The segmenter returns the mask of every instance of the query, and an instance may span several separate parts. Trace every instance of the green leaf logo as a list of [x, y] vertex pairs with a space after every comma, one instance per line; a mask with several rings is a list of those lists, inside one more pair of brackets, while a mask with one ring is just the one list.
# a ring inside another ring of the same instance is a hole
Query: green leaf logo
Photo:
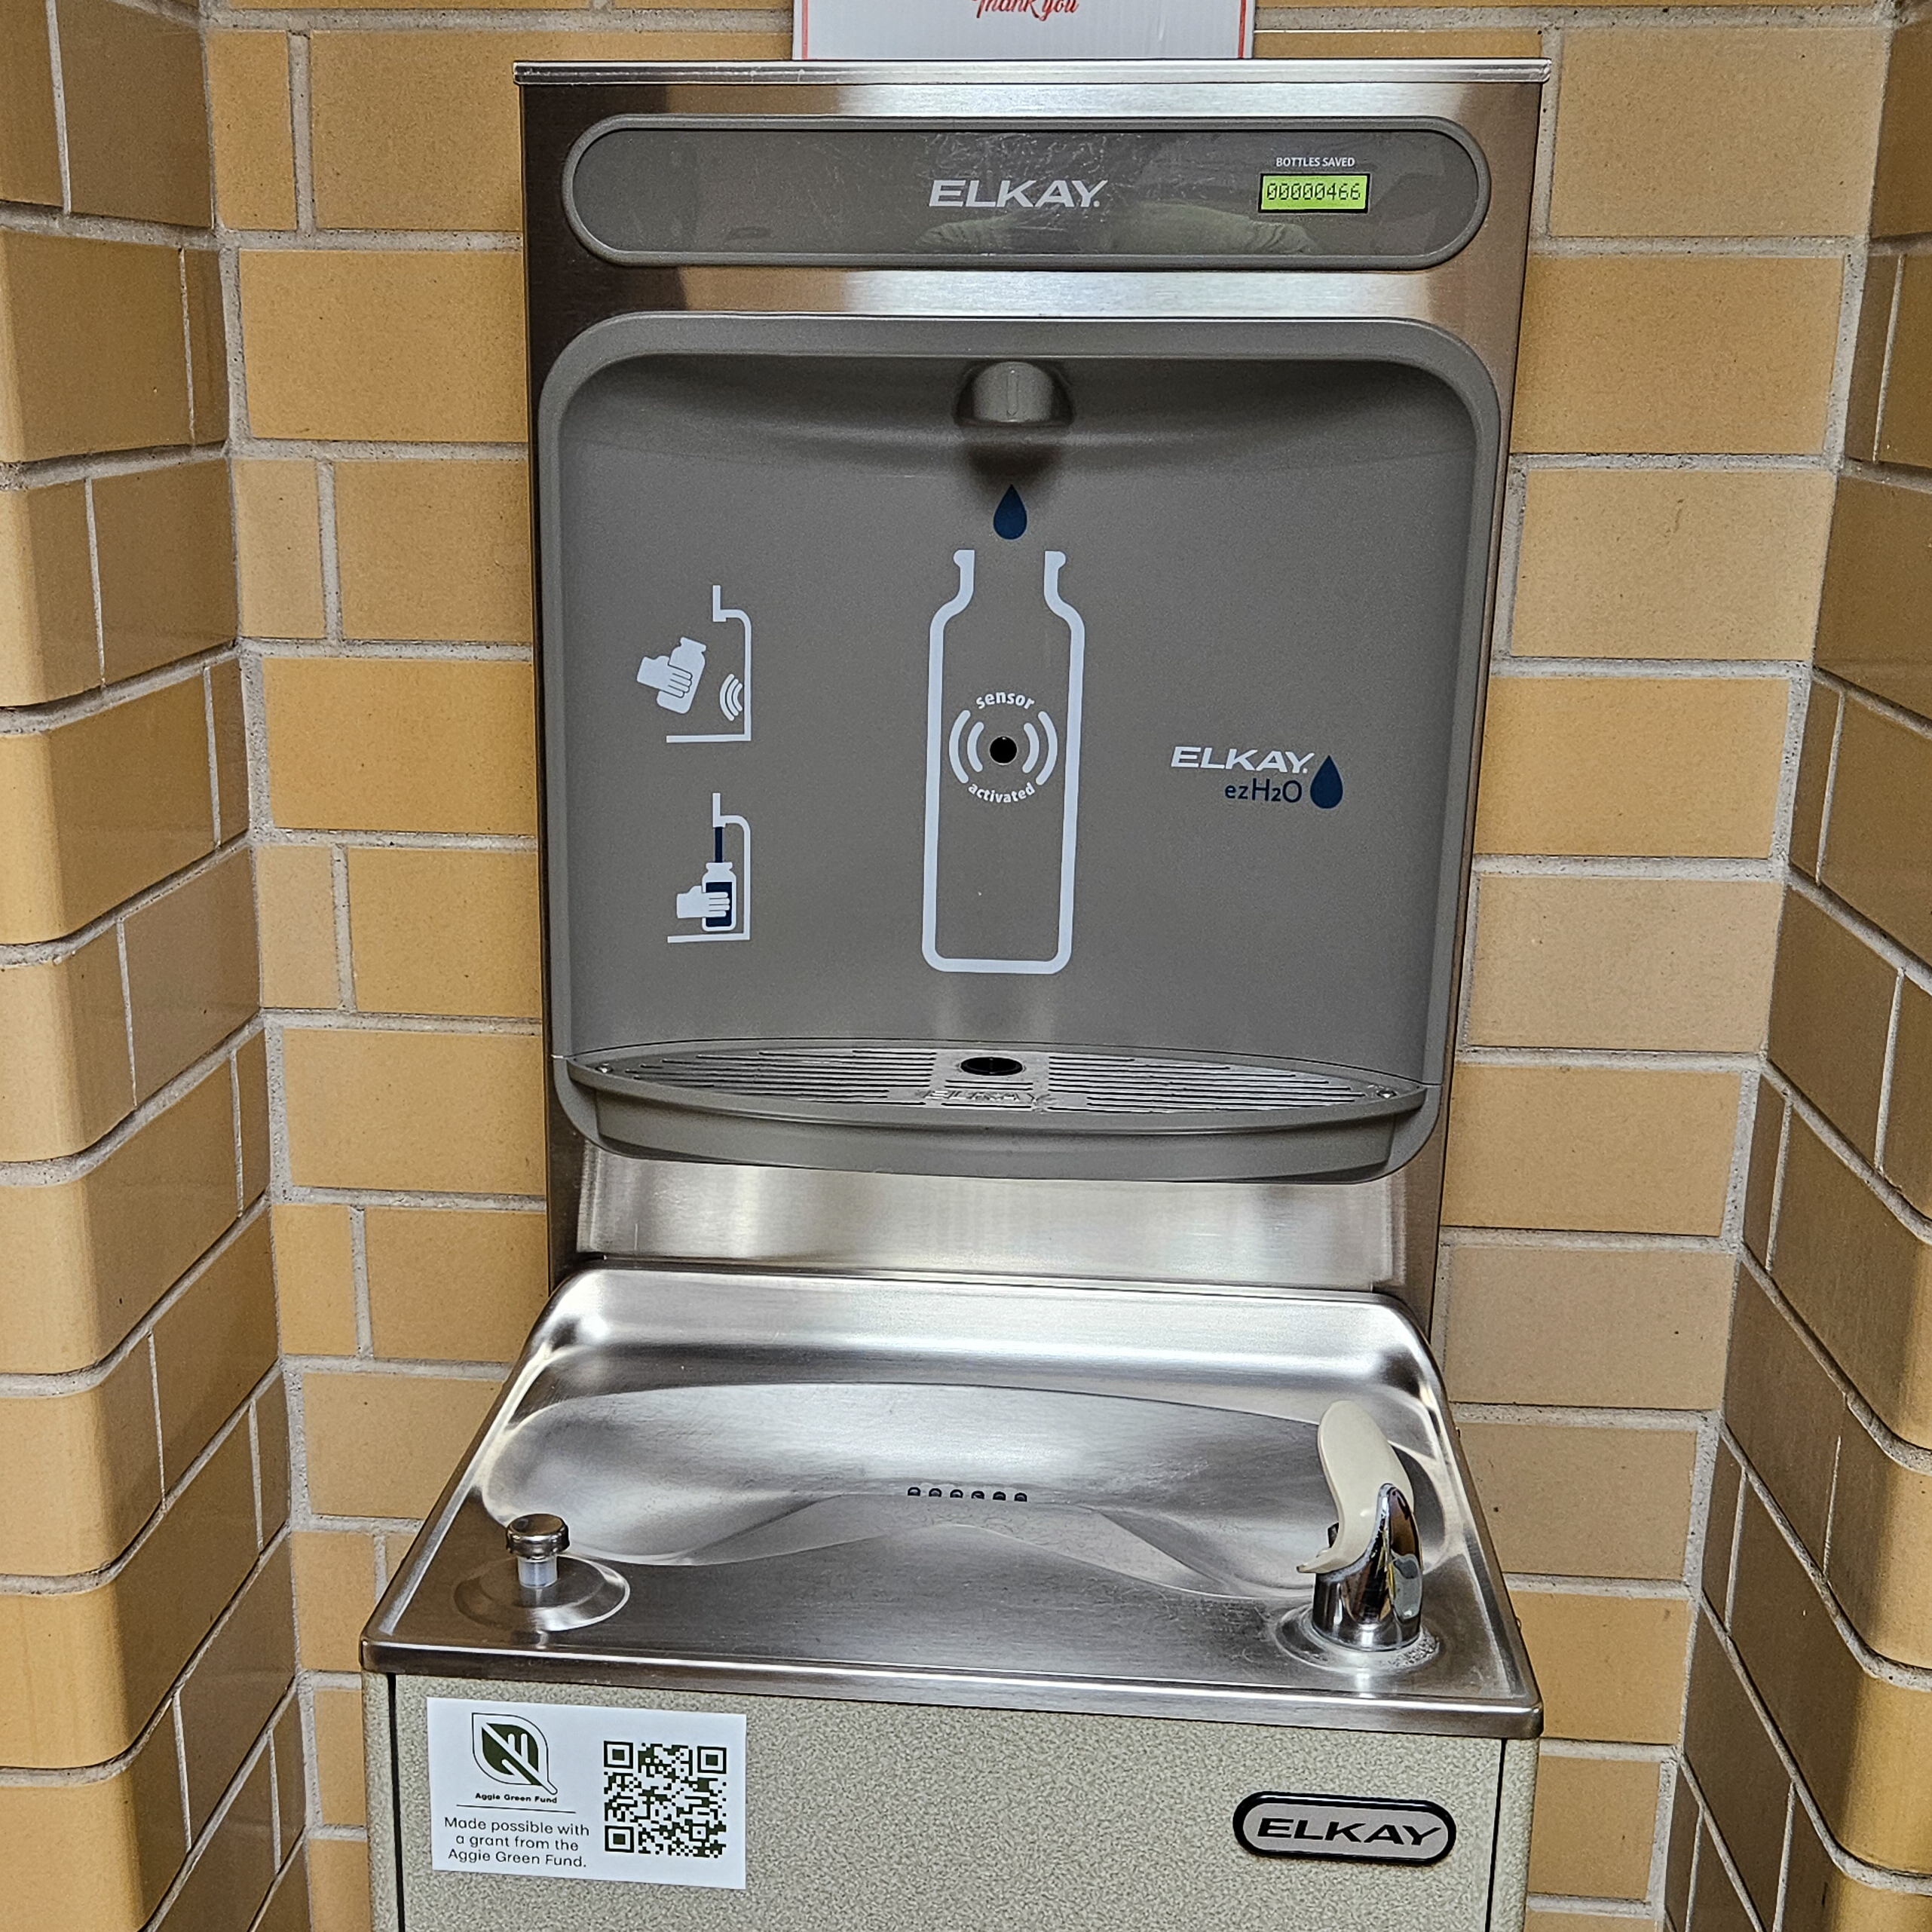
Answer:
[[548, 1744], [540, 1730], [526, 1721], [506, 1715], [472, 1713], [473, 1753], [478, 1765], [490, 1777], [498, 1782], [538, 1790], [554, 1798], [556, 1793], [547, 1776]]

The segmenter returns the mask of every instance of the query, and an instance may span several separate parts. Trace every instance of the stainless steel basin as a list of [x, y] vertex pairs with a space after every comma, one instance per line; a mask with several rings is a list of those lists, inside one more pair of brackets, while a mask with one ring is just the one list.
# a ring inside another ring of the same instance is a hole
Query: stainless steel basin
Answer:
[[[364, 1641], [371, 1667], [890, 1698], [1511, 1735], [1535, 1728], [1535, 1687], [1450, 1438], [1434, 1365], [1405, 1312], [1382, 1295], [767, 1275], [622, 1267], [580, 1273], [554, 1297], [479, 1441]], [[1425, 1563], [1426, 1645], [1391, 1664], [1330, 1655], [1297, 1635], [1311, 1588], [1297, 1566], [1324, 1548], [1333, 1514], [1314, 1448], [1315, 1423], [1342, 1396], [1370, 1410], [1413, 1477]], [[465, 1581], [504, 1562], [502, 1523], [540, 1511], [567, 1519], [574, 1555], [603, 1563], [629, 1586], [620, 1609], [582, 1628], [524, 1631], [475, 1621], [458, 1601]]]

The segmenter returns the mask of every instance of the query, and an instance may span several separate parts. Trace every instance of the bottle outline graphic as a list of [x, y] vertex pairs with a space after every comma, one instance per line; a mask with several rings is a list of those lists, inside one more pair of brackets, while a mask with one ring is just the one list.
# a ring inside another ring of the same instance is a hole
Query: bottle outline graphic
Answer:
[[1055, 949], [1045, 957], [969, 957], [946, 953], [939, 946], [941, 821], [946, 782], [953, 760], [954, 731], [949, 728], [945, 689], [947, 627], [973, 602], [978, 553], [967, 547], [953, 553], [959, 581], [954, 594], [935, 611], [929, 628], [926, 765], [923, 859], [922, 951], [929, 966], [947, 972], [1010, 975], [1051, 975], [1063, 970], [1072, 954], [1085, 635], [1083, 617], [1060, 593], [1060, 577], [1065, 554], [1053, 550], [1044, 553], [1042, 589], [1046, 606], [1067, 627], [1068, 651], [1064, 721], [1059, 746], [1062, 801], [1059, 836], [1059, 885]]

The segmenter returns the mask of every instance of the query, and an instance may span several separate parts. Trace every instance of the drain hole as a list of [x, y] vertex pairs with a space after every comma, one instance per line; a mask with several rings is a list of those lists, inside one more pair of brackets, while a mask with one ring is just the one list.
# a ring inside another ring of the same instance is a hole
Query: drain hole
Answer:
[[1022, 1061], [1009, 1056], [995, 1055], [975, 1055], [963, 1059], [958, 1063], [960, 1072], [977, 1077], [1008, 1077], [1021, 1073], [1024, 1070]]
[[[923, 1496], [928, 1499], [966, 1499], [966, 1493], [959, 1488], [927, 1487], [915, 1483], [908, 1487], [906, 1494], [914, 1498]], [[990, 1493], [990, 1499], [1001, 1502], [1009, 1500], [1009, 1493], [1003, 1490], [996, 1490]], [[989, 1500], [989, 1493], [982, 1489], [975, 1489], [970, 1492], [970, 1500]], [[1010, 1499], [1016, 1502], [1025, 1503], [1029, 1499], [1026, 1492], [1015, 1490], [1011, 1493]]]

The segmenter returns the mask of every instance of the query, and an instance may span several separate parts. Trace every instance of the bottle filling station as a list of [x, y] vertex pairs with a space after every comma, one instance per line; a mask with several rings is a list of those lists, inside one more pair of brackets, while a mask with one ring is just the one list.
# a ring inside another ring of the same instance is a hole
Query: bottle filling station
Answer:
[[542, 762], [553, 1295], [496, 1407], [364, 1635], [378, 1925], [892, 1932], [1009, 1927], [1514, 1929], [1521, 1919], [1540, 1703], [1427, 1349], [1445, 1098], [1542, 64], [1386, 62], [1036, 67], [553, 66], [522, 69]]

